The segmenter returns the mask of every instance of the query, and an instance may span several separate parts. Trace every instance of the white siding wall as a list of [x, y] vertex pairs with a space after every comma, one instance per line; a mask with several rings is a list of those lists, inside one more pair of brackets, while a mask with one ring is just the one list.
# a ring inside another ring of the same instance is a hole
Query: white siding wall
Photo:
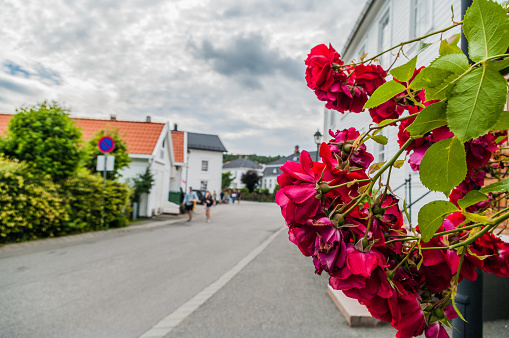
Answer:
[[[388, 0], [373, 7], [378, 9], [374, 15], [370, 14], [370, 20], [366, 20], [359, 30], [360, 36], [355, 38], [349, 49], [341, 57], [346, 61], [353, 59], [359, 60], [360, 55], [367, 52], [369, 57], [381, 52], [380, 45], [380, 21], [388, 14], [391, 27], [391, 46], [414, 38], [413, 19], [413, 0]], [[373, 123], [367, 111], [359, 114], [349, 113], [343, 114], [325, 109], [324, 120], [325, 141], [329, 141], [328, 129], [334, 130], [355, 127], [360, 131], [365, 131], [368, 125]], [[460, 21], [460, 0], [430, 0], [429, 5], [432, 11], [429, 33], [451, 25], [451, 5], [453, 5], [455, 20]], [[407, 162], [402, 168], [392, 170], [390, 186], [395, 189], [402, 184], [411, 176], [411, 198], [413, 202], [429, 191], [420, 182], [418, 173], [411, 170]], [[425, 40], [425, 42], [434, 44], [419, 55], [417, 66], [426, 66], [438, 56], [439, 41], [440, 35], [436, 35]], [[398, 129], [393, 127], [384, 129], [384, 135], [390, 140], [385, 149], [385, 160], [390, 159], [398, 150], [397, 137]], [[444, 194], [432, 192], [412, 207], [412, 223], [417, 224], [418, 211], [424, 204], [437, 199], [445, 199]], [[369, 140], [366, 145], [369, 152], [373, 154], [378, 163], [379, 145]], [[419, 47], [417, 42], [405, 48], [405, 54], [410, 58], [415, 56]], [[396, 193], [402, 200], [406, 198], [408, 203], [408, 195], [404, 188], [400, 188]], [[444, 39], [460, 32], [459, 27], [444, 33]], [[393, 67], [395, 67], [408, 61], [405, 57], [400, 57]], [[391, 56], [392, 62], [397, 50]]]
[[[190, 149], [188, 154], [187, 183], [187, 188], [192, 187], [195, 189], [201, 189], [200, 185], [202, 181], [207, 181], [207, 189], [213, 194], [214, 190], [218, 195], [221, 190], [222, 156], [224, 155], [220, 152], [209, 151]], [[202, 160], [208, 161], [208, 171], [202, 171]]]

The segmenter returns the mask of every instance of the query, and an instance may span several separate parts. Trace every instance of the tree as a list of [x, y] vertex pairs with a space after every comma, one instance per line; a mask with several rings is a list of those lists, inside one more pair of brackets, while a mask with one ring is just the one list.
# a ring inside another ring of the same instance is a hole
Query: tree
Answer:
[[50, 104], [44, 102], [29, 108], [20, 108], [10, 121], [6, 137], [0, 144], [0, 153], [3, 152], [7, 157], [14, 158], [27, 162], [31, 170], [36, 173], [47, 174], [56, 182], [60, 181], [72, 175], [82, 164], [84, 153], [81, 148], [81, 133], [71, 120], [66, 110], [54, 102]]
[[228, 172], [224, 172], [222, 173], [222, 177], [221, 188], [223, 189], [227, 189], [231, 186], [230, 185], [234, 178], [232, 175], [232, 174], [229, 170]]
[[133, 197], [134, 201], [140, 203], [140, 198], [143, 193], [150, 193], [151, 189], [154, 184], [154, 180], [153, 175], [150, 170], [148, 166], [143, 174], [138, 174], [136, 178], [132, 178], [134, 191]]
[[241, 178], [241, 182], [245, 184], [249, 191], [249, 192], [253, 192], [253, 191], [257, 186], [260, 179], [260, 176], [257, 171], [253, 170], [248, 170], [246, 173], [242, 174]]
[[119, 175], [118, 171], [123, 168], [129, 165], [130, 161], [130, 158], [128, 154], [127, 145], [120, 135], [117, 129], [107, 129], [105, 130], [101, 130], [97, 132], [93, 139], [92, 139], [87, 143], [89, 156], [86, 163], [86, 167], [92, 172], [96, 172], [97, 158], [98, 155], [103, 155], [103, 153], [98, 149], [97, 145], [100, 138], [104, 136], [108, 136], [112, 137], [115, 142], [115, 146], [114, 150], [106, 155], [111, 155], [115, 156], [114, 170], [110, 172], [107, 172], [107, 179], [116, 179]]

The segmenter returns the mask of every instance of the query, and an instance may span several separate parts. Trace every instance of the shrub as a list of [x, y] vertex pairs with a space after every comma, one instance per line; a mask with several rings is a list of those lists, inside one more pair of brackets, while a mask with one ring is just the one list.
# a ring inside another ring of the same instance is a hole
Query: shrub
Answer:
[[8, 160], [0, 157], [0, 243], [16, 242], [44, 237], [54, 237], [74, 230], [74, 224], [69, 221], [66, 202], [58, 193], [58, 186], [52, 182], [49, 175], [37, 176], [32, 173], [27, 163], [14, 160]]
[[[127, 184], [109, 180], [106, 181], [106, 190], [102, 178], [99, 174], [92, 174], [86, 170], [82, 170], [74, 176], [66, 180], [63, 184], [63, 189], [69, 204], [69, 214], [71, 219], [79, 223], [80, 231], [85, 231], [106, 229], [110, 227], [120, 227], [127, 225], [127, 213], [132, 190]], [[104, 214], [104, 223], [101, 222], [101, 215]], [[103, 197], [104, 199], [104, 211], [103, 208]]]

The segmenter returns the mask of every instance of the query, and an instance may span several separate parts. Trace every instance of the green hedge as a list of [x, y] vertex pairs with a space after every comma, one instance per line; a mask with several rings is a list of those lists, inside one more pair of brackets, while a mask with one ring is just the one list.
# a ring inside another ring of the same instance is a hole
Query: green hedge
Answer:
[[[78, 223], [77, 225], [84, 231], [102, 230], [111, 227], [121, 227], [127, 225], [127, 212], [129, 211], [130, 199], [133, 190], [126, 184], [111, 180], [106, 180], [106, 190], [104, 189], [103, 178], [97, 174], [92, 174], [86, 170], [82, 170], [76, 175], [66, 180], [62, 186], [62, 190], [65, 194], [68, 202], [69, 208], [68, 212], [71, 219]], [[101, 223], [101, 212], [104, 216], [104, 224]], [[103, 198], [104, 200], [104, 211], [103, 208]]]
[[262, 202], [275, 202], [275, 195], [268, 195], [260, 193], [248, 193], [244, 194], [244, 192], [241, 196], [241, 200], [255, 201]]
[[58, 186], [53, 183], [49, 175], [36, 177], [31, 172], [27, 164], [23, 162], [9, 161], [0, 157], [0, 242], [6, 242], [21, 241], [58, 235], [68, 232], [72, 226], [68, 218], [66, 202], [58, 193]]
[[[0, 243], [17, 242], [39, 238], [59, 236], [67, 234], [97, 230], [113, 227], [125, 226], [127, 222], [127, 215], [132, 189], [126, 184], [122, 184], [115, 181], [107, 181], [105, 190], [101, 177], [84, 170], [62, 182], [61, 186], [53, 183], [49, 175], [43, 176], [35, 176], [26, 163], [8, 160], [0, 156]], [[102, 198], [104, 194], [105, 199], [104, 210], [104, 224], [101, 224]]]

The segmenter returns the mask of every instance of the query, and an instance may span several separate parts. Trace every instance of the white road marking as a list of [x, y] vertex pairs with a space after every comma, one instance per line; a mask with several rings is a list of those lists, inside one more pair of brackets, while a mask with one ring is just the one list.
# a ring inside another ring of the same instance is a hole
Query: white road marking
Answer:
[[186, 318], [196, 310], [209, 299], [218, 291], [223, 287], [237, 274], [241, 271], [269, 245], [275, 238], [279, 234], [287, 227], [283, 227], [273, 234], [234, 266], [234, 267], [224, 274], [216, 281], [200, 292], [187, 302], [182, 305], [172, 313], [163, 319], [148, 331], [143, 334], [140, 338], [160, 338], [164, 337], [169, 333]]

